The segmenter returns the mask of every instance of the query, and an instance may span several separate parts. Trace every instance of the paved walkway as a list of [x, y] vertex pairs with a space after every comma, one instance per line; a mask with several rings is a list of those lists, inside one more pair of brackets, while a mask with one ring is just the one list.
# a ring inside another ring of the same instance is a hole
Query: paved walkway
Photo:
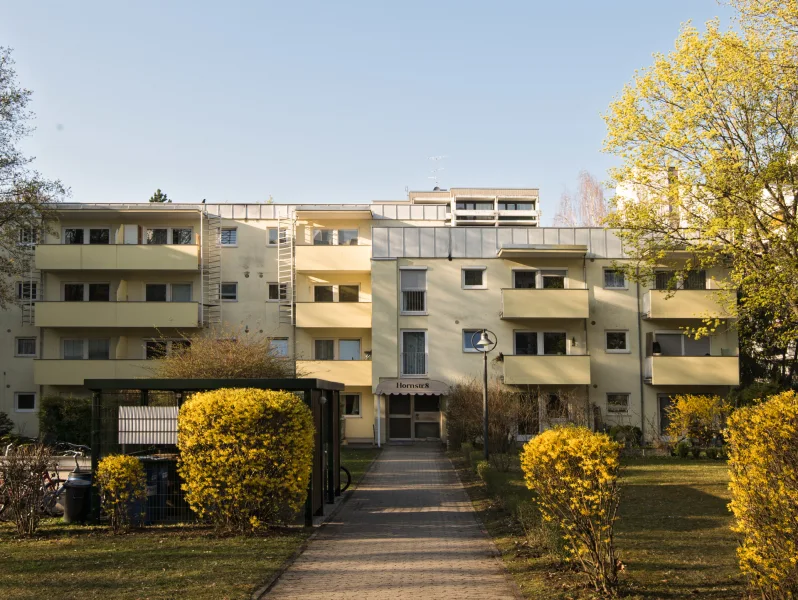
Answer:
[[437, 447], [413, 446], [388, 446], [363, 480], [355, 493], [294, 564], [285, 572], [266, 598], [272, 599], [299, 598], [396, 600], [406, 598], [419, 600], [440, 599], [512, 599], [516, 596], [491, 546], [477, 525], [469, 498], [459, 482], [450, 462]]

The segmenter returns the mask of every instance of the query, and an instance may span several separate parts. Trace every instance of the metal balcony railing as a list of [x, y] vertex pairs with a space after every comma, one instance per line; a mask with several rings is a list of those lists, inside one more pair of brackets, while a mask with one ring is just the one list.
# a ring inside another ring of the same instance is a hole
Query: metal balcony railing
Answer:
[[418, 312], [422, 313], [426, 311], [426, 291], [402, 291], [402, 312]]

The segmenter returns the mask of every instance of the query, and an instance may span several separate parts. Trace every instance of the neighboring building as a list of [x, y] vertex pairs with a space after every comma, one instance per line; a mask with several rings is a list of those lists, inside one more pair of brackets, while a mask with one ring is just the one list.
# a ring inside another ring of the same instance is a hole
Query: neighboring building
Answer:
[[[496, 333], [499, 345], [490, 355], [491, 375], [532, 398], [545, 397], [544, 407], [556, 407], [565, 397], [581, 399], [590, 423], [642, 425], [649, 437], [664, 424], [662, 410], [675, 392], [723, 392], [738, 382], [737, 339], [733, 329], [721, 327], [711, 337], [693, 341], [679, 330], [705, 316], [731, 317], [722, 310], [721, 272], [695, 273], [674, 294], [629, 283], [612, 265], [626, 258], [613, 231], [594, 228], [541, 228], [537, 189], [437, 189], [431, 192], [410, 192], [408, 201], [344, 205], [60, 204], [57, 237], [47, 238], [35, 248], [36, 271], [18, 285], [20, 307], [0, 315], [6, 338], [0, 346], [4, 380], [0, 409], [10, 414], [24, 434], [36, 434], [38, 399], [47, 394], [85, 394], [83, 379], [146, 377], [151, 358], [179, 343], [179, 335], [223, 323], [264, 332], [306, 375], [345, 383], [346, 438], [355, 441], [446, 437], [441, 410], [448, 384], [481, 374], [482, 360], [471, 344], [483, 327]], [[521, 424], [522, 435], [545, 424]]]

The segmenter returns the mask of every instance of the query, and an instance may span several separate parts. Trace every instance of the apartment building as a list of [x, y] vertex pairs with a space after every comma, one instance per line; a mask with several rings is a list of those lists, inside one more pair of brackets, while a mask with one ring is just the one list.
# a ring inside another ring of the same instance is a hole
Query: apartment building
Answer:
[[[641, 425], [649, 438], [664, 426], [664, 409], [675, 393], [724, 393], [739, 382], [738, 348], [722, 272], [694, 272], [675, 293], [662, 289], [670, 275], [661, 273], [650, 290], [626, 279], [615, 267], [627, 258], [613, 231], [596, 228], [541, 228], [538, 190], [458, 188], [409, 193], [407, 200], [343, 205], [60, 204], [57, 233], [35, 245], [35, 270], [17, 285], [19, 306], [3, 314], [3, 388], [0, 405], [27, 435], [36, 434], [38, 401], [47, 394], [86, 394], [83, 379], [146, 377], [159, 356], [181, 342], [182, 335], [225, 324], [265, 333], [280, 353], [295, 357], [301, 374], [344, 383], [345, 435], [351, 441], [446, 439], [443, 410], [449, 385], [481, 374], [482, 358], [473, 345], [484, 327], [495, 333], [499, 344], [490, 355], [490, 375], [532, 400], [544, 396], [543, 406], [556, 407], [566, 397], [582, 399], [590, 423]], [[723, 321], [712, 336], [695, 341], [682, 331], [710, 315]], [[542, 422], [520, 425], [519, 434], [544, 426]]]

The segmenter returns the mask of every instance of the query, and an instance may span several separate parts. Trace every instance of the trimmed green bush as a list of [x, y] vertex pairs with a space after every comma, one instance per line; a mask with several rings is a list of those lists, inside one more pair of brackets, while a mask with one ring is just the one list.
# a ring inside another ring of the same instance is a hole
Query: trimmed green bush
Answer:
[[11, 419], [5, 412], [0, 412], [0, 439], [10, 434], [13, 430], [15, 426], [14, 422]]
[[622, 444], [626, 447], [640, 447], [642, 444], [642, 432], [639, 427], [628, 425], [615, 425], [610, 430], [609, 434], [612, 439]]
[[719, 458], [719, 452], [717, 448], [711, 447], [706, 449], [706, 454], [707, 458], [715, 460]]
[[675, 454], [680, 458], [687, 458], [690, 452], [690, 445], [687, 441], [682, 441], [677, 444], [675, 448]]
[[75, 444], [90, 445], [91, 439], [91, 399], [68, 396], [46, 396], [40, 401], [39, 420], [40, 438], [46, 443], [67, 442]]
[[692, 446], [694, 447], [691, 447], [690, 451], [693, 457], [696, 459], [700, 458], [701, 452], [701, 448], [697, 446]]

